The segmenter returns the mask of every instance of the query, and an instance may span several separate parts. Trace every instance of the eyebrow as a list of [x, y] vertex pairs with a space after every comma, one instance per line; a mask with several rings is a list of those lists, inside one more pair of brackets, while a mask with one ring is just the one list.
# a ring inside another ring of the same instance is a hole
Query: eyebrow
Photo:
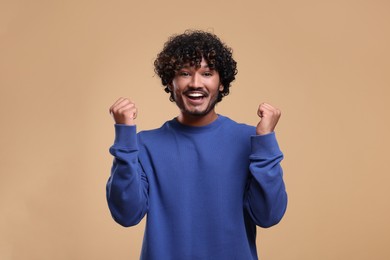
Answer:
[[[193, 66], [188, 65], [188, 63], [184, 65], [183, 64], [182, 69], [187, 69], [193, 67], [197, 67], [195, 65]], [[215, 70], [215, 68], [211, 68], [208, 64], [203, 65], [205, 66], [201, 66], [198, 68], [209, 68], [213, 70]]]

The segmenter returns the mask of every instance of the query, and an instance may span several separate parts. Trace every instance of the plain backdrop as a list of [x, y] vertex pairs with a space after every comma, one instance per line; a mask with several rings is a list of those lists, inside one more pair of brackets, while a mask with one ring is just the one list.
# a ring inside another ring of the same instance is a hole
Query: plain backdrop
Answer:
[[276, 130], [278, 139], [285, 156], [283, 165], [289, 198], [288, 210], [280, 225], [267, 229], [258, 228], [257, 244], [261, 258], [267, 260], [390, 259], [389, 147], [390, 47], [390, 2], [383, 0], [340, 0], [318, 1], [309, 0], [195, 1], [97, 1], [1, 0], [0, 5], [0, 229], [0, 260], [138, 259], [142, 242], [144, 221], [136, 227], [124, 228], [113, 222], [106, 204], [105, 186], [113, 159], [107, 152], [113, 141], [113, 122], [107, 110], [119, 96], [130, 97], [139, 107], [138, 130], [155, 128], [177, 115], [177, 108], [169, 100], [153, 70], [153, 61], [169, 36], [190, 29], [201, 29], [215, 33], [233, 49], [239, 72], [229, 95], [217, 107], [217, 112], [226, 115], [239, 122], [255, 125], [258, 119], [256, 113], [259, 103], [266, 101], [282, 109], [282, 117]]

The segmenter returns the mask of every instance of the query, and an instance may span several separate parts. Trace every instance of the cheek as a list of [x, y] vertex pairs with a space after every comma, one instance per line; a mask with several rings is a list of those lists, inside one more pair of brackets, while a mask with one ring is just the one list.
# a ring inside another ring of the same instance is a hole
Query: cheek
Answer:
[[173, 83], [172, 87], [172, 91], [178, 93], [182, 92], [184, 88], [185, 84], [185, 82], [178, 80], [177, 80]]

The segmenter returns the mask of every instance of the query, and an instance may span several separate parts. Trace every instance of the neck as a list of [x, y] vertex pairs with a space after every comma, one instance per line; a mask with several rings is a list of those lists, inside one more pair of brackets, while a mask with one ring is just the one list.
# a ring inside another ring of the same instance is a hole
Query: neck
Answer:
[[207, 125], [211, 123], [217, 119], [219, 117], [218, 116], [214, 110], [213, 110], [208, 113], [209, 114], [203, 115], [198, 115], [200, 116], [186, 114], [182, 112], [177, 118], [178, 121], [182, 124], [190, 126], [196, 126], [198, 127]]

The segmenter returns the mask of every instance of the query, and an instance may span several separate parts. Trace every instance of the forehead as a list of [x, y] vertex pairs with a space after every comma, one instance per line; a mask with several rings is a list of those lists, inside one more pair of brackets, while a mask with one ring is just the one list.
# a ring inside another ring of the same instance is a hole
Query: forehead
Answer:
[[[199, 68], [210, 68], [209, 64], [208, 64], [204, 58], [202, 58], [202, 60], [200, 64], [199, 63]], [[192, 63], [188, 62], [184, 64], [183, 64], [182, 68], [193, 68], [197, 67], [196, 64], [191, 65], [191, 64]], [[213, 69], [212, 67], [211, 69]]]

